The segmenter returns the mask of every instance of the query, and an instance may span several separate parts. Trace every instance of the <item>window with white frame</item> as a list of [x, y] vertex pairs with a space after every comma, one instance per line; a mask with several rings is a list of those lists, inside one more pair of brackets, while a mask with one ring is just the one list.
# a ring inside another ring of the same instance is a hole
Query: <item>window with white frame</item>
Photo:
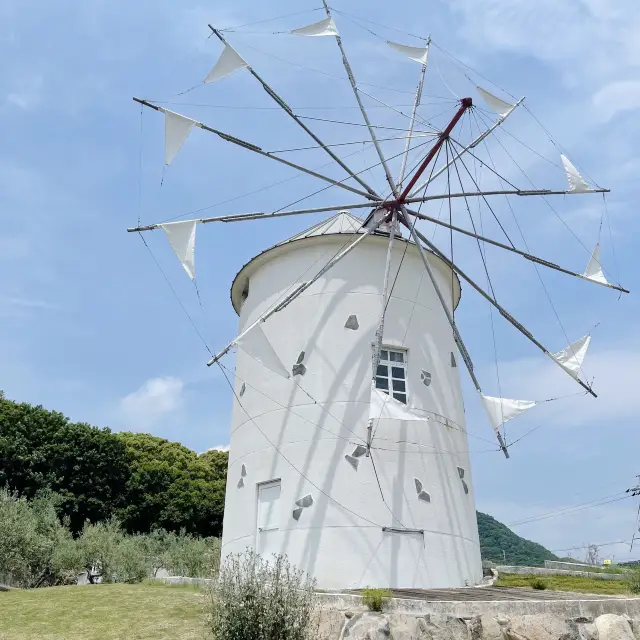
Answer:
[[390, 393], [397, 400], [403, 403], [407, 404], [406, 373], [407, 355], [406, 351], [400, 350], [382, 349], [380, 352], [380, 361], [376, 373], [376, 387], [386, 393]]

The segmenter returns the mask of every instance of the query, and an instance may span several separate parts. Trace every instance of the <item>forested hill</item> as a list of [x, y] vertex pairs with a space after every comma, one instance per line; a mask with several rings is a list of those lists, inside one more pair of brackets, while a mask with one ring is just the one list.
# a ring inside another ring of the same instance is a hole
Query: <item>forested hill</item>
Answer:
[[[84, 423], [74, 423], [60, 413], [25, 403], [18, 403], [5, 398], [0, 390], [0, 486], [27, 498], [34, 498], [43, 490], [53, 491], [59, 496], [58, 511], [60, 516], [68, 518], [71, 530], [78, 534], [86, 520], [96, 523], [116, 517], [127, 531], [144, 533], [159, 528], [205, 536], [221, 536], [228, 454], [214, 450], [200, 455], [180, 444], [142, 433], [116, 433]], [[503, 563], [503, 549], [508, 563], [538, 565], [555, 556], [541, 546], [521, 538], [490, 516], [478, 512], [478, 521], [483, 559]]]
[[541, 545], [518, 536], [506, 526], [491, 516], [477, 511], [477, 516], [482, 558], [500, 564], [505, 564], [512, 565], [542, 566], [545, 560], [558, 560], [554, 554]]

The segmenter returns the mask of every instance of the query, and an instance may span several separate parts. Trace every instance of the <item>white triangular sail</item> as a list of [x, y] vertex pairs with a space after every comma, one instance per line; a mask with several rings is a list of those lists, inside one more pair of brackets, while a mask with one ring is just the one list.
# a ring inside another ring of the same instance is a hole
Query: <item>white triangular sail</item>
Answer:
[[378, 389], [372, 383], [371, 392], [369, 418], [374, 420], [383, 419], [406, 420], [427, 420], [426, 416], [411, 409], [411, 408], [395, 399], [385, 392]]
[[191, 119], [171, 111], [165, 109], [165, 165], [170, 165], [189, 135], [196, 122]]
[[175, 253], [189, 277], [193, 280], [195, 279], [195, 254], [196, 220], [188, 220], [179, 222], [167, 223], [159, 225], [165, 233]]
[[519, 400], [487, 396], [481, 393], [481, 398], [484, 406], [494, 430], [498, 431], [500, 426], [509, 420], [519, 415], [532, 408], [537, 404], [535, 401]]
[[277, 374], [285, 378], [290, 378], [289, 372], [280, 359], [259, 324], [257, 324], [244, 335], [233, 343], [250, 356], [267, 368]]
[[603, 284], [608, 284], [608, 283], [604, 275], [602, 266], [600, 262], [600, 244], [598, 243], [595, 247], [586, 269], [584, 273], [584, 277]]
[[591, 188], [568, 158], [565, 155], [561, 154], [561, 158], [568, 180], [568, 191], [572, 193], [581, 193], [592, 192]]
[[387, 41], [387, 45], [410, 59], [423, 64], [427, 64], [428, 53], [429, 49], [428, 47], [415, 47], [401, 44], [390, 41]]
[[211, 83], [223, 79], [244, 68], [248, 67], [248, 63], [227, 43], [219, 59], [204, 80], [205, 83]]
[[307, 26], [295, 29], [290, 32], [292, 34], [302, 36], [338, 36], [339, 34], [335, 23], [332, 17], [330, 17]]
[[591, 335], [587, 334], [561, 351], [551, 355], [571, 376], [577, 379], [588, 348], [591, 340]]
[[516, 106], [506, 102], [478, 86], [477, 89], [481, 96], [488, 106], [502, 118], [506, 118]]

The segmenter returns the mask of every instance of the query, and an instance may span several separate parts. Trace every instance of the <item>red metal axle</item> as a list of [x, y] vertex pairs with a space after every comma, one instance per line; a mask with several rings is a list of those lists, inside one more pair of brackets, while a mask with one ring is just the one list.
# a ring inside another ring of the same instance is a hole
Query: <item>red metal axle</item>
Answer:
[[424, 172], [431, 161], [435, 156], [440, 148], [464, 113], [472, 106], [472, 99], [467, 97], [461, 100], [461, 105], [451, 121], [445, 129], [440, 135], [438, 140], [429, 153], [396, 201], [398, 205], [404, 204], [407, 197], [420, 177]]

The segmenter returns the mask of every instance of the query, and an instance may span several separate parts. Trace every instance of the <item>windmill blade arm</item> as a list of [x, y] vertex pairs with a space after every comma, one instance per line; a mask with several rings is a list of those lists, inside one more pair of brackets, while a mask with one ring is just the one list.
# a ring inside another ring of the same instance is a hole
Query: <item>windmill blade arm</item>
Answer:
[[[573, 193], [567, 190], [524, 190], [515, 189], [511, 190], [500, 190], [484, 191], [480, 190], [467, 192], [437, 194], [426, 196], [409, 197], [403, 202], [410, 204], [442, 199], [457, 198], [482, 197], [501, 195], [514, 195], [522, 197], [535, 196], [562, 195], [569, 195]], [[596, 190], [589, 193], [601, 192], [605, 193], [609, 192], [608, 188], [596, 191]]]
[[[255, 212], [235, 214], [197, 219], [197, 222], [201, 224], [220, 222], [229, 223], [282, 217], [325, 212], [348, 210], [362, 208], [371, 208], [373, 203], [353, 203], [349, 204], [294, 210], [290, 210], [270, 212]], [[160, 224], [154, 224], [150, 225], [142, 226], [127, 229], [128, 232], [137, 232], [154, 230], [160, 228]]]
[[[291, 108], [275, 91], [253, 68], [250, 64], [246, 68], [251, 74], [262, 86], [266, 92], [312, 139], [343, 169], [364, 188], [368, 191], [371, 196], [378, 197], [378, 194], [359, 176], [355, 173], [298, 117]], [[223, 44], [228, 44], [222, 33], [210, 24], [208, 26]]]
[[[342, 181], [338, 181], [312, 170], [265, 151], [258, 146], [249, 142], [213, 128], [198, 121], [194, 121], [196, 126], [204, 130], [214, 134], [226, 141], [273, 160], [341, 188], [348, 191], [355, 193], [373, 201], [379, 200], [379, 197], [346, 184]], [[160, 112], [164, 112], [164, 109], [148, 101], [134, 97], [134, 101]]]
[[[335, 34], [335, 38], [341, 53], [342, 62], [346, 72], [359, 108], [369, 132], [370, 136], [380, 160], [385, 172], [386, 178], [393, 194], [397, 195], [395, 182], [391, 174], [387, 161], [383, 154], [370, 120], [361, 98], [359, 92], [354, 74], [345, 52], [341, 37]], [[327, 17], [332, 18], [331, 12], [326, 0], [322, 0]]]
[[[417, 110], [420, 104], [423, 90], [424, 82], [427, 66], [426, 60], [422, 65], [419, 81], [416, 91], [407, 138], [405, 145], [405, 149], [402, 161], [400, 172], [397, 183], [397, 188], [401, 189], [404, 180], [407, 162], [410, 149], [411, 141], [417, 113]], [[430, 36], [427, 41], [427, 51], [430, 45]]]
[[[566, 372], [566, 370], [560, 365], [549, 351], [518, 321], [510, 314], [490, 295], [486, 292], [458, 266], [446, 257], [446, 255], [442, 252], [420, 232], [415, 231], [415, 235], [432, 251], [439, 257], [464, 280], [469, 284], [498, 310], [501, 315], [539, 349]], [[590, 386], [578, 378], [572, 378], [589, 393], [596, 398], [597, 396]]]
[[410, 213], [418, 218], [452, 230], [462, 234], [492, 245], [521, 256], [526, 259], [541, 265], [589, 282], [617, 290], [624, 293], [629, 293], [628, 290], [616, 285], [602, 282], [588, 278], [582, 274], [569, 270], [556, 264], [497, 241], [477, 234], [462, 228], [450, 224], [408, 208], [409, 213]]
[[231, 349], [237, 341], [245, 335], [259, 323], [264, 322], [271, 316], [285, 308], [318, 280], [334, 266], [354, 249], [366, 238], [373, 233], [382, 224], [388, 220], [391, 214], [384, 216], [375, 224], [368, 228], [346, 247], [326, 264], [313, 278], [300, 284], [281, 301], [273, 306], [237, 337], [222, 350], [211, 358], [207, 364], [207, 367], [213, 365]]

